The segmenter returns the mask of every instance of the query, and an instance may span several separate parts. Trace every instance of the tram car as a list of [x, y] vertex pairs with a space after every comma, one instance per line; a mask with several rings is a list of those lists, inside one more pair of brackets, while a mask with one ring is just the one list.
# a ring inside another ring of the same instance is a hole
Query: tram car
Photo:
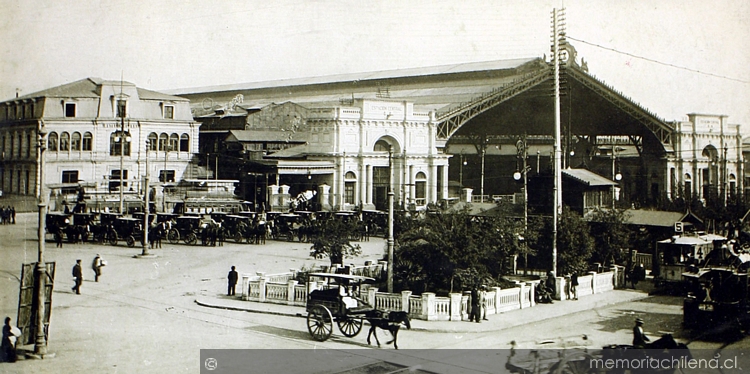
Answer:
[[652, 273], [654, 277], [654, 283], [657, 288], [674, 286], [678, 287], [683, 285], [683, 278], [682, 274], [691, 266], [701, 268], [714, 250], [719, 249], [727, 242], [726, 238], [722, 236], [700, 232], [673, 236], [669, 239], [663, 240], [656, 243], [656, 257], [653, 262], [653, 266]]

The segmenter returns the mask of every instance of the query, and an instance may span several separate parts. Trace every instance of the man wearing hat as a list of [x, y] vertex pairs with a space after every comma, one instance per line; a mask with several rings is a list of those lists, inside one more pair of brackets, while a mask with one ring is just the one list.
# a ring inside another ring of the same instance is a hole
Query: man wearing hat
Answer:
[[644, 322], [641, 318], [636, 318], [635, 323], [633, 330], [633, 346], [636, 348], [647, 348], [648, 344], [650, 340], [645, 334], [642, 327]]
[[75, 293], [80, 295], [80, 287], [83, 281], [83, 277], [81, 265], [81, 260], [77, 258], [76, 265], [73, 267], [72, 274], [75, 279], [75, 284], [72, 288], [72, 289]]
[[101, 268], [106, 265], [106, 263], [99, 254], [97, 254], [92, 263], [92, 269], [95, 273], [95, 282], [98, 282], [100, 277], [102, 273]]

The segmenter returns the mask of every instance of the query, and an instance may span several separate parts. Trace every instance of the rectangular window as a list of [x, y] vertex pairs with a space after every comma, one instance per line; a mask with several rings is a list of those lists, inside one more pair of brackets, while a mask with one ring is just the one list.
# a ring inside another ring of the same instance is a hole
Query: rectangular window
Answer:
[[159, 181], [162, 182], [174, 182], [175, 180], [175, 170], [160, 170], [159, 175]]
[[167, 119], [174, 119], [174, 106], [164, 106], [164, 118]]
[[[116, 169], [111, 171], [110, 178], [109, 187], [109, 191], [118, 190], [120, 183], [120, 170]], [[128, 187], [127, 178], [128, 174], [128, 170], [123, 170], [122, 174], [123, 182], [123, 188]]]
[[348, 204], [354, 204], [355, 202], [355, 186], [356, 182], [345, 182], [345, 203]]
[[31, 171], [27, 170], [25, 172], [25, 192], [23, 192], [27, 195], [29, 194], [30, 172]]
[[126, 117], [126, 106], [127, 102], [126, 100], [118, 99], [117, 102], [117, 116], [118, 118], [122, 118]]
[[67, 171], [63, 171], [62, 174], [62, 183], [78, 183], [78, 171], [76, 170], [69, 170]]
[[76, 104], [74, 103], [65, 103], [65, 117], [76, 117]]

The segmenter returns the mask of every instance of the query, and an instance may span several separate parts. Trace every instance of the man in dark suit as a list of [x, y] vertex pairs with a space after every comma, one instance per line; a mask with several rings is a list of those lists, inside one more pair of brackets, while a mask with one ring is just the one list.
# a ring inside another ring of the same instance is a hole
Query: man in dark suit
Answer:
[[72, 291], [76, 292], [75, 293], [80, 295], [80, 286], [82, 285], [83, 279], [81, 263], [81, 259], [78, 259], [76, 264], [73, 268], [72, 273], [75, 279], [75, 284], [73, 288], [72, 286]]
[[645, 334], [642, 327], [643, 325], [643, 321], [640, 317], [635, 320], [635, 325], [633, 329], [633, 346], [636, 348], [647, 348], [649, 344], [650, 340]]
[[235, 294], [235, 290], [236, 284], [238, 280], [238, 274], [235, 270], [235, 266], [232, 266], [230, 271], [228, 275], [228, 296], [234, 296]]

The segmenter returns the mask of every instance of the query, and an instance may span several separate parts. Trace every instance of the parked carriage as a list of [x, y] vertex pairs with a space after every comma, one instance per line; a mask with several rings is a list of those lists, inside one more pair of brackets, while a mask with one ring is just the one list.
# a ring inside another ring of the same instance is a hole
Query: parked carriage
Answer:
[[282, 240], [293, 241], [298, 235], [298, 231], [301, 226], [301, 216], [293, 213], [282, 213], [275, 217], [274, 222], [273, 229], [271, 233], [273, 239], [278, 240]]
[[226, 215], [223, 220], [223, 227], [228, 237], [232, 238], [235, 242], [240, 243], [246, 240], [249, 242], [251, 238], [249, 234], [249, 231], [252, 224], [252, 220], [249, 216], [231, 215]]
[[184, 215], [176, 217], [176, 222], [173, 228], [168, 233], [168, 239], [170, 243], [177, 244], [182, 239], [187, 244], [196, 244], [200, 232], [201, 218], [198, 216]]
[[72, 226], [70, 213], [56, 212], [51, 212], [46, 214], [45, 221], [46, 232], [55, 235], [65, 235]]
[[88, 242], [90, 238], [96, 239], [96, 234], [97, 219], [98, 213], [73, 213], [73, 220], [72, 233], [75, 237], [73, 241], [77, 242], [79, 239], [84, 242]]
[[94, 234], [95, 240], [101, 243], [105, 243], [106, 242], [116, 246], [118, 237], [114, 227], [115, 223], [118, 218], [122, 217], [122, 214], [118, 213], [107, 213], [99, 213], [99, 224], [94, 226]]
[[110, 239], [109, 243], [115, 246], [120, 239], [124, 239], [128, 247], [134, 247], [137, 240], [140, 241], [142, 245], [144, 239], [143, 234], [143, 220], [127, 217], [119, 217], [114, 221], [113, 228], [116, 233], [116, 237], [113, 243]]

